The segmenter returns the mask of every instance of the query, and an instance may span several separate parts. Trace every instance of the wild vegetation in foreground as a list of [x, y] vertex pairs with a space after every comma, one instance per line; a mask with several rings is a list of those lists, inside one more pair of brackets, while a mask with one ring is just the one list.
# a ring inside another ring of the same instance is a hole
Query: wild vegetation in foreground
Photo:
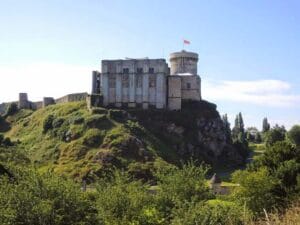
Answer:
[[[11, 126], [5, 133], [5, 137], [0, 135], [0, 220], [2, 225], [75, 225], [112, 225], [154, 225], [158, 224], [189, 225], [199, 224], [208, 225], [221, 225], [299, 224], [300, 164], [300, 133], [297, 125], [288, 132], [278, 126], [265, 130], [261, 135], [261, 140], [249, 145], [257, 153], [246, 169], [234, 172], [231, 177], [230, 195], [216, 195], [209, 187], [207, 182], [209, 167], [190, 160], [185, 163], [171, 163], [164, 160], [164, 154], [171, 155], [161, 142], [132, 122], [112, 119], [114, 112], [118, 118], [123, 115], [116, 111], [111, 111], [103, 119], [100, 112], [90, 115], [84, 110], [78, 112], [76, 104], [58, 108], [54, 106], [34, 114], [30, 111], [23, 111], [6, 116], [6, 120], [0, 119], [4, 128]], [[110, 148], [106, 159], [118, 159], [119, 167], [108, 164], [93, 180], [93, 185], [84, 186], [90, 182], [91, 177], [85, 174], [79, 183], [75, 176], [64, 176], [68, 171], [65, 165], [71, 170], [77, 167], [80, 175], [82, 168], [103, 165], [89, 160], [87, 155], [93, 153], [93, 148], [98, 149], [99, 142], [109, 144]], [[153, 155], [144, 155], [137, 152], [132, 156], [125, 148], [119, 153], [118, 149], [131, 134], [141, 133], [147, 142], [149, 139], [148, 151]], [[252, 140], [245, 135], [239, 114], [232, 136], [241, 142], [239, 143], [245, 145]], [[79, 134], [73, 140], [76, 146], [65, 140], [75, 133]], [[72, 121], [68, 121], [68, 127], [64, 126], [66, 114], [71, 115]], [[101, 130], [93, 126], [101, 124], [102, 129], [107, 126], [107, 130], [101, 134]], [[150, 165], [144, 158], [155, 156]], [[60, 149], [53, 151], [53, 144], [58, 145]], [[38, 113], [45, 115], [41, 121]], [[71, 135], [66, 135], [71, 128]], [[55, 110], [55, 118], [52, 111]]]

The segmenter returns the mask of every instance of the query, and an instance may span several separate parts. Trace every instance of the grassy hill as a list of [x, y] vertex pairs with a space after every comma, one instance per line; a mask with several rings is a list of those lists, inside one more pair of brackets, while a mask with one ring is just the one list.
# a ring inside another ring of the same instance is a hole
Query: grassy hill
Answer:
[[[77, 179], [87, 176], [97, 176], [113, 166], [131, 171], [137, 176], [142, 177], [151, 176], [151, 171], [159, 167], [170, 164], [178, 164], [182, 160], [188, 160], [192, 157], [201, 161], [209, 158], [204, 146], [193, 144], [196, 142], [199, 128], [197, 122], [199, 118], [210, 120], [219, 119], [219, 115], [214, 104], [204, 102], [188, 105], [180, 112], [172, 112], [168, 111], [131, 109], [125, 110], [98, 108], [88, 112], [85, 102], [75, 102], [62, 104], [52, 105], [36, 111], [26, 110], [20, 110], [15, 114], [6, 118], [6, 122], [2, 126], [2, 132], [15, 143], [14, 148], [42, 170], [52, 170], [60, 174]], [[194, 146], [192, 150], [182, 152], [182, 149], [189, 148], [189, 145]], [[188, 144], [182, 147], [182, 143]]]

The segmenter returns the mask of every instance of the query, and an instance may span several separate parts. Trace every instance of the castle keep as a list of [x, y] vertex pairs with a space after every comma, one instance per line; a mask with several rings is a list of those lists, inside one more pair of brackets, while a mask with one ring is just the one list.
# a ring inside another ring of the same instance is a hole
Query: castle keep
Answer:
[[201, 80], [197, 73], [198, 54], [192, 52], [188, 52], [184, 51], [172, 53], [170, 56], [170, 62], [171, 66], [170, 69], [165, 59], [147, 59], [149, 58], [137, 59], [111, 60], [102, 60], [101, 67], [101, 73], [97, 71], [93, 71], [92, 82], [92, 96], [103, 95], [103, 105], [107, 106], [111, 105], [117, 107], [140, 107], [144, 109], [151, 107], [159, 109], [180, 110], [182, 101], [188, 100], [201, 101]]

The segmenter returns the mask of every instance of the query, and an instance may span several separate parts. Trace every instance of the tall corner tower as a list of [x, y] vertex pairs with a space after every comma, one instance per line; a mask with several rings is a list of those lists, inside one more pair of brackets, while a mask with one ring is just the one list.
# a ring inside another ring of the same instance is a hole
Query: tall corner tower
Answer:
[[198, 54], [193, 52], [188, 52], [184, 50], [181, 50], [183, 51], [171, 53], [170, 55], [171, 71], [171, 75], [179, 75], [184, 74], [197, 75], [197, 68], [198, 58]]
[[193, 52], [188, 52], [183, 50], [179, 52], [175, 52], [170, 54], [170, 65], [171, 63], [170, 75], [168, 78], [168, 108], [171, 110], [180, 110], [181, 108], [182, 102], [187, 101], [200, 101], [202, 97], [201, 96], [201, 79], [197, 72], [198, 54]]

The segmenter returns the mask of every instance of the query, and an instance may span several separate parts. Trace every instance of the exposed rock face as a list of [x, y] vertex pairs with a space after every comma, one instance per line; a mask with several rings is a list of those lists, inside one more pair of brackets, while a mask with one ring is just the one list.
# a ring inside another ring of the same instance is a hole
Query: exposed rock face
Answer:
[[226, 161], [231, 162], [235, 164], [239, 164], [243, 162], [242, 157], [238, 154], [237, 150], [233, 147], [231, 141], [226, 139], [225, 130], [224, 124], [220, 118], [209, 119], [201, 118], [196, 119], [196, 130], [197, 134], [195, 138], [187, 139], [184, 138], [186, 128], [181, 126], [177, 126], [173, 123], [166, 125], [166, 130], [172, 135], [174, 135], [183, 140], [183, 142], [175, 146], [176, 149], [179, 154], [186, 157], [191, 157], [202, 158], [206, 161], [213, 163], [217, 163], [220, 161]]
[[175, 151], [179, 154], [182, 159], [188, 159], [192, 158], [210, 163], [216, 165], [220, 163], [230, 166], [238, 165], [243, 163], [243, 159], [239, 152], [232, 144], [231, 140], [227, 140], [225, 127], [217, 110], [215, 105], [204, 101], [199, 102], [192, 102], [180, 111], [174, 112], [145, 112], [135, 115], [138, 121], [145, 127], [155, 134], [159, 138], [164, 140]]

